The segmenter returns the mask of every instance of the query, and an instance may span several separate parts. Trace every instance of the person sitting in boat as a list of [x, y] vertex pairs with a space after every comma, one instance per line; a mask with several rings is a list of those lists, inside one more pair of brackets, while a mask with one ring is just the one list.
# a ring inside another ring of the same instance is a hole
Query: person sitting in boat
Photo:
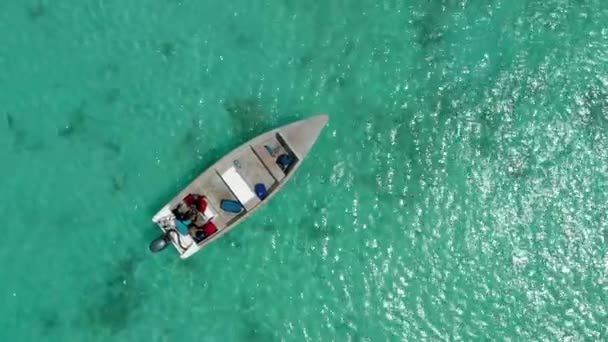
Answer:
[[199, 212], [204, 213], [207, 207], [207, 202], [205, 196], [203, 196], [196, 194], [188, 194], [183, 200], [184, 203], [189, 207], [198, 211]]
[[176, 227], [180, 234], [184, 235], [188, 234], [189, 230], [193, 225], [196, 218], [196, 212], [188, 208], [184, 209], [182, 204], [180, 202], [176, 208], [172, 210], [172, 212], [176, 219]]
[[202, 227], [195, 230], [194, 237], [195, 241], [198, 243], [202, 241], [217, 232], [218, 230], [217, 226], [212, 222], [208, 221], [209, 222], [205, 223]]
[[183, 203], [179, 203], [172, 211], [177, 220], [184, 221], [189, 220], [192, 218], [192, 214], [190, 209], [188, 208], [184, 209]]

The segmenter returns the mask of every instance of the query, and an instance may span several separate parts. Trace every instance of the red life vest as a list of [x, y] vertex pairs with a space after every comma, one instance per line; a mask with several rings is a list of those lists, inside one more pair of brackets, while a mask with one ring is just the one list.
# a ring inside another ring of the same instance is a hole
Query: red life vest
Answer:
[[207, 236], [211, 235], [218, 231], [218, 229], [213, 222], [209, 221], [203, 227], [203, 231], [206, 237]]

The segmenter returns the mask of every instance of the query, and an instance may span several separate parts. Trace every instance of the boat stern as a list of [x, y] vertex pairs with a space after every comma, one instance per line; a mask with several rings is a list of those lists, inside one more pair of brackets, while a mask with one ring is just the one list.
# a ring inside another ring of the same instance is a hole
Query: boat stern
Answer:
[[163, 233], [161, 237], [153, 241], [150, 247], [151, 251], [154, 243], [160, 239], [164, 239], [166, 242], [170, 242], [176, 249], [182, 259], [185, 259], [197, 252], [199, 247], [190, 235], [186, 235], [180, 234], [176, 227], [176, 218], [170, 209], [169, 205], [166, 205], [153, 216], [152, 221], [160, 228]]

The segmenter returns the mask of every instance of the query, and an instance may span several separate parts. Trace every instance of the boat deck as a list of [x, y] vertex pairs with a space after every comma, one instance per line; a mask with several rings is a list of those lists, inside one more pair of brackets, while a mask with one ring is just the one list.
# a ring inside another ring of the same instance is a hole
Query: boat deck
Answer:
[[[209, 211], [204, 214], [218, 228], [218, 232], [228, 228], [248, 212], [253, 211], [262, 201], [255, 193], [255, 184], [263, 184], [269, 194], [276, 190], [281, 181], [286, 177], [286, 173], [276, 164], [276, 158], [283, 153], [289, 154], [295, 163], [299, 161], [280, 140], [278, 133], [256, 144], [249, 145], [223, 159], [198, 177], [175, 198], [169, 205], [170, 210], [176, 208], [188, 194], [194, 194], [204, 196], [207, 201]], [[222, 200], [231, 200], [239, 203], [244, 207], [240, 213], [234, 213], [221, 209]], [[181, 236], [182, 244], [185, 245], [184, 241], [194, 242], [193, 233], [197, 228], [191, 228], [188, 236]], [[197, 243], [201, 246], [207, 238]], [[168, 215], [172, 215], [169, 209]], [[171, 226], [175, 228], [175, 223]]]
[[[170, 229], [177, 229], [178, 222], [182, 230], [182, 234], [169, 234], [170, 239], [182, 258], [188, 257], [208, 243], [218, 238], [240, 222], [281, 188], [283, 184], [298, 166], [316, 139], [320, 131], [327, 121], [327, 116], [319, 116], [282, 127], [258, 136], [234, 150], [205, 171], [195, 179], [152, 218], [165, 232]], [[195, 217], [187, 229], [183, 223], [189, 221], [177, 221], [176, 215], [180, 217], [182, 211], [174, 215], [174, 211], [189, 194], [201, 196], [205, 199], [207, 207], [204, 213], [189, 212], [187, 206], [183, 206], [183, 211], [189, 213], [187, 217]], [[255, 191], [263, 185], [266, 195], [261, 196]], [[223, 201], [228, 201], [226, 207], [222, 206]], [[214, 232], [213, 225], [218, 229]]]

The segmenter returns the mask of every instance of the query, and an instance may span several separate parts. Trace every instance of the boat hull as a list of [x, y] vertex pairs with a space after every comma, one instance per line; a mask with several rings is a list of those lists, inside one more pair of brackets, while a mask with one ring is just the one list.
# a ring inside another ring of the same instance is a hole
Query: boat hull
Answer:
[[[319, 115], [270, 130], [244, 143], [231, 151], [199, 175], [153, 216], [152, 221], [156, 223], [177, 250], [181, 259], [186, 259], [226, 234], [271, 200], [293, 176], [304, 160], [328, 121], [327, 115]], [[186, 207], [185, 202], [189, 195], [200, 196], [205, 203], [205, 208], [188, 212], [193, 218], [186, 229], [182, 220], [178, 218], [181, 214], [178, 209]], [[216, 232], [206, 235], [209, 225], [216, 227]], [[238, 212], [238, 206], [233, 203], [239, 203], [243, 209]], [[226, 203], [232, 205], [227, 208]]]

